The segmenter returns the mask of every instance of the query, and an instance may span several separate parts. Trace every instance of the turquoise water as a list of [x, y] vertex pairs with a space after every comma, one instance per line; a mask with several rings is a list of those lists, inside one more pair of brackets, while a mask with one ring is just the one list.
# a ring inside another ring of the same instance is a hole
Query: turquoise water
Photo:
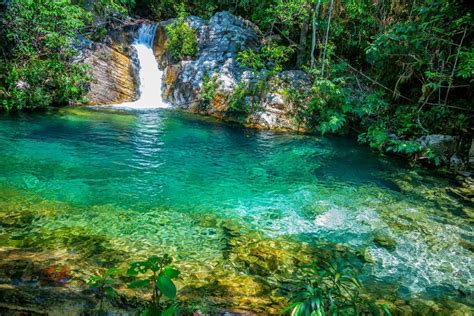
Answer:
[[[0, 200], [4, 213], [0, 219], [6, 223], [12, 209], [21, 217], [23, 207], [32, 217], [25, 225], [1, 225], [0, 242], [13, 247], [64, 248], [76, 254], [89, 246], [88, 242], [68, 243], [57, 233], [98, 236], [125, 261], [157, 252], [171, 252], [189, 280], [201, 278], [201, 273], [222, 278], [246, 275], [255, 278], [255, 273], [235, 263], [239, 254], [229, 256], [229, 238], [235, 238], [238, 245], [247, 240], [286, 241], [311, 247], [320, 244], [333, 244], [363, 255], [362, 275], [367, 284], [389, 285], [402, 298], [422, 297], [439, 300], [447, 297], [472, 305], [473, 273], [473, 253], [465, 244], [473, 244], [472, 209], [445, 192], [451, 181], [426, 170], [414, 169], [394, 159], [379, 156], [349, 139], [283, 134], [243, 129], [196, 116], [167, 110], [129, 112], [125, 111], [70, 108], [62, 112], [0, 116], [0, 191], [4, 191]], [[110, 252], [88, 251], [85, 259], [100, 265], [109, 260]], [[393, 247], [384, 247], [373, 238], [382, 235], [392, 241]], [[258, 293], [265, 299], [266, 291]]]

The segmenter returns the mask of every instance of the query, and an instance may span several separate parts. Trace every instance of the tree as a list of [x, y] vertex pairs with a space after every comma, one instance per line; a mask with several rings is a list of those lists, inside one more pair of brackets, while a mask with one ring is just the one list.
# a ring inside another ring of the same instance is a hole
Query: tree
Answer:
[[0, 103], [3, 109], [7, 110], [18, 109], [31, 109], [53, 105], [59, 105], [79, 101], [84, 93], [87, 76], [85, 67], [71, 62], [77, 52], [73, 47], [78, 31], [83, 28], [89, 16], [81, 7], [72, 4], [70, 0], [44, 0], [40, 1], [28, 0], [12, 0], [9, 5], [1, 21], [3, 32], [2, 36], [6, 42], [4, 56], [7, 61], [4, 66], [7, 74], [4, 78], [0, 78]]

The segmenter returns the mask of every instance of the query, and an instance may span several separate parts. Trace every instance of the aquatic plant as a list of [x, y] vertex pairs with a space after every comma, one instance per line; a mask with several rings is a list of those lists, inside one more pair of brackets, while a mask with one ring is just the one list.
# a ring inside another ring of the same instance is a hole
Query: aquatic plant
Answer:
[[[152, 299], [151, 303], [141, 315], [161, 315], [166, 316], [175, 314], [177, 310], [176, 295], [177, 291], [173, 280], [179, 276], [180, 271], [170, 265], [173, 259], [168, 255], [166, 254], [161, 257], [156, 256], [152, 256], [145, 261], [140, 261], [132, 263], [127, 271], [127, 275], [135, 277], [142, 274], [144, 276], [129, 283], [128, 287], [132, 289], [143, 288], [151, 289], [152, 293]], [[168, 298], [170, 302], [163, 302], [160, 300], [164, 297]]]
[[358, 315], [362, 314], [379, 315], [391, 315], [387, 306], [383, 304], [379, 306], [373, 302], [366, 299], [360, 296], [360, 292], [361, 284], [357, 276], [356, 270], [340, 257], [320, 264], [314, 264], [309, 267], [309, 271], [312, 277], [308, 283], [294, 296], [292, 302], [283, 312], [288, 313], [293, 316], [308, 316], [343, 315], [347, 314]]

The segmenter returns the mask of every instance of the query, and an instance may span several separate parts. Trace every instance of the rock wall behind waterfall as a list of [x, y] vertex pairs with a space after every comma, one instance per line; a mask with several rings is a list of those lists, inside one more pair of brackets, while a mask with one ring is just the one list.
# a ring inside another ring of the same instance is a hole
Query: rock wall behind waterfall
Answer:
[[90, 66], [90, 73], [92, 80], [88, 88], [88, 92], [86, 96], [88, 104], [93, 105], [122, 103], [136, 100], [137, 96], [137, 82], [132, 57], [133, 53], [130, 47], [133, 40], [134, 32], [134, 27], [121, 29], [110, 32], [103, 42], [99, 43], [93, 42], [85, 39], [81, 39], [79, 62]]
[[[309, 89], [311, 82], [310, 78], [303, 71], [285, 71], [267, 80], [267, 88], [262, 94], [246, 97], [244, 102], [250, 107], [257, 105], [251, 113], [236, 113], [229, 108], [229, 101], [240, 84], [250, 88], [258, 82], [258, 76], [248, 69], [243, 68], [237, 60], [238, 53], [242, 50], [260, 47], [262, 40], [257, 27], [250, 22], [227, 12], [218, 12], [208, 21], [195, 17], [188, 17], [187, 22], [197, 32], [198, 40], [198, 54], [194, 60], [185, 60], [175, 63], [166, 51], [166, 25], [173, 21], [166, 21], [158, 28], [154, 43], [155, 53], [159, 63], [164, 68], [163, 93], [164, 100], [184, 110], [211, 115], [222, 119], [237, 121], [251, 127], [285, 130], [307, 130], [307, 123], [296, 120], [300, 105], [292, 101], [287, 91], [293, 90], [297, 93]], [[213, 99], [209, 102], [203, 102], [201, 95], [203, 86], [203, 81], [206, 74], [214, 78], [217, 85]]]

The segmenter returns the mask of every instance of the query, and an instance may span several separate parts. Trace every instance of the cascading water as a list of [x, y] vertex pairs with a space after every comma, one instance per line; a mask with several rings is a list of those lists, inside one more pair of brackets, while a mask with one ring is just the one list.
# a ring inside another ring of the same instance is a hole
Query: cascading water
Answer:
[[123, 103], [118, 105], [119, 107], [136, 108], [144, 109], [147, 108], [166, 108], [170, 106], [163, 101], [161, 89], [163, 72], [159, 68], [153, 50], [153, 43], [157, 27], [157, 24], [143, 24], [138, 31], [137, 37], [132, 45], [132, 47], [136, 50], [139, 67], [139, 99], [134, 102]]

